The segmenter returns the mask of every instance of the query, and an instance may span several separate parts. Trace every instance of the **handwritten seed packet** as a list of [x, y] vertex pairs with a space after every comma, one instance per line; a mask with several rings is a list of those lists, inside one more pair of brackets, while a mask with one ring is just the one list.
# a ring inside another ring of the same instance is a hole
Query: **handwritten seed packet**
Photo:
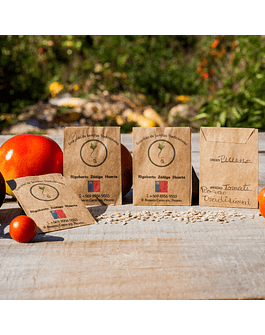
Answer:
[[121, 155], [120, 132], [120, 127], [66, 127], [64, 130], [64, 151], [63, 174], [67, 179], [72, 188], [76, 191], [84, 204], [89, 205], [108, 205], [112, 204], [117, 205], [122, 204], [122, 190], [121, 167]]
[[203, 206], [231, 207], [254, 208], [258, 208], [258, 130], [253, 128], [224, 128], [202, 127], [200, 135], [200, 181], [199, 204]]
[[40, 232], [47, 232], [69, 228], [71, 228], [94, 223], [96, 222], [89, 211], [82, 202], [78, 196], [67, 183], [65, 178], [60, 174], [45, 174], [47, 175], [23, 177], [8, 181], [7, 182], [27, 216], [31, 217], [35, 221]]
[[192, 183], [191, 146], [191, 132], [189, 127], [154, 127], [150, 128], [136, 127], [133, 130], [133, 205], [191, 205]]

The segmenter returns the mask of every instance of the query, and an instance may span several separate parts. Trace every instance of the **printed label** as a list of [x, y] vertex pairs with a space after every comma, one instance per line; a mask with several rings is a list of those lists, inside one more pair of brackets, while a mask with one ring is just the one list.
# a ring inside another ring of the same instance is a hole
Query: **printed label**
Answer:
[[100, 192], [100, 180], [94, 180], [92, 181], [88, 181], [88, 192]]
[[52, 215], [54, 219], [64, 218], [68, 218], [67, 217], [63, 210], [52, 210], [54, 211], [50, 211], [50, 212]]
[[71, 186], [77, 193], [84, 204], [89, 205], [99, 205], [122, 204], [122, 190], [121, 167], [120, 127], [66, 127], [64, 130], [64, 174]]
[[168, 181], [156, 181], [155, 184], [155, 192], [158, 193], [167, 193], [168, 191]]
[[228, 128], [202, 127], [200, 135], [200, 174], [199, 205], [204, 206], [229, 207], [252, 208], [257, 208], [258, 201], [258, 130], [251, 128]]
[[137, 205], [191, 205], [191, 139], [190, 128], [185, 127], [173, 128], [175, 127], [166, 128], [162, 129], [158, 128], [133, 128], [133, 160], [134, 164], [133, 175], [133, 203]]
[[35, 221], [38, 227], [41, 232], [46, 232], [61, 229], [70, 228], [87, 224], [95, 223], [94, 219], [88, 210], [78, 196], [66, 182], [65, 178], [59, 174], [49, 174], [41, 176], [34, 176], [24, 177], [9, 181], [14, 193], [25, 213]]

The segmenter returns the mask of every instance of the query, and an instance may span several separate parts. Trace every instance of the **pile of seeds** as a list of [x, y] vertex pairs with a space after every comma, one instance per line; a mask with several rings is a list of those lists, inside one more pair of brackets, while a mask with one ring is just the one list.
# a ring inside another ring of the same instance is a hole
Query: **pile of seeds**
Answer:
[[[197, 210], [193, 208], [188, 209], [190, 210], [180, 212], [168, 210], [164, 209], [160, 211], [152, 211], [144, 210], [138, 213], [132, 213], [128, 211], [124, 213], [117, 213], [109, 215], [107, 214], [103, 214], [96, 217], [98, 225], [101, 222], [107, 223], [114, 224], [122, 223], [123, 225], [127, 224], [130, 220], [148, 221], [152, 221], [159, 222], [165, 219], [172, 219], [175, 221], [182, 221], [187, 224], [190, 223], [206, 221], [215, 221], [221, 223], [228, 223], [231, 221], [235, 221], [235, 218], [243, 219], [247, 216], [243, 213], [239, 213], [235, 210], [221, 210], [217, 211], [207, 210]], [[247, 215], [252, 219], [256, 218], [255, 217], [254, 213]], [[260, 216], [262, 214], [258, 213], [256, 216]]]

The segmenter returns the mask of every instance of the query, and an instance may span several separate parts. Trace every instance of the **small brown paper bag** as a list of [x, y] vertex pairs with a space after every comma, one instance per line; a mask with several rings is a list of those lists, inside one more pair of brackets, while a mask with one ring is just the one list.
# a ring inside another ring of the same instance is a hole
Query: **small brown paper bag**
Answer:
[[139, 128], [133, 128], [133, 205], [191, 205], [192, 181], [191, 146], [191, 132], [189, 127], [165, 127]]
[[258, 208], [258, 130], [251, 128], [224, 128], [202, 127], [200, 134], [200, 181], [199, 204], [203, 206], [231, 207], [254, 208]]
[[27, 216], [31, 217], [35, 222], [38, 228], [38, 232], [47, 232], [86, 225], [95, 223], [96, 221], [77, 195], [66, 182], [65, 178], [60, 174], [45, 174], [47, 175], [23, 177], [8, 181], [7, 182]]
[[79, 196], [84, 204], [89, 205], [109, 205], [111, 204], [118, 205], [122, 204], [121, 158], [120, 127], [66, 127], [64, 130], [64, 151], [63, 174], [71, 186]]

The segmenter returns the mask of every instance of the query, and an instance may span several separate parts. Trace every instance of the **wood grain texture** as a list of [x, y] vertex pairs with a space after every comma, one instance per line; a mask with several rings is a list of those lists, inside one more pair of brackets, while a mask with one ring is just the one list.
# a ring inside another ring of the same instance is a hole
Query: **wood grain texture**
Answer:
[[[127, 225], [102, 223], [37, 235], [33, 243], [20, 244], [11, 239], [8, 231], [10, 221], [15, 217], [24, 213], [15, 200], [8, 198], [0, 210], [0, 300], [81, 299], [154, 299], [263, 299], [265, 295], [265, 218], [257, 216], [252, 220], [247, 214], [258, 214], [258, 209], [240, 209], [247, 217], [242, 220], [236, 217], [234, 222], [223, 224], [216, 222], [198, 222], [186, 224], [182, 222], [165, 219], [158, 222], [132, 220]], [[130, 211], [134, 213], [147, 209], [162, 210], [163, 206], [132, 206], [132, 192], [130, 192], [121, 206], [108, 206], [88, 207], [92, 214], [123, 212]], [[265, 134], [259, 134], [259, 175], [260, 189], [265, 187]], [[192, 134], [193, 146], [193, 166], [197, 174], [199, 170], [199, 136]], [[130, 148], [131, 135], [122, 136], [122, 142]], [[191, 207], [170, 207], [166, 208], [179, 211], [186, 210]], [[62, 146], [62, 137], [54, 138]], [[0, 144], [8, 137], [0, 136]], [[206, 209], [221, 210], [221, 208], [204, 207]], [[197, 209], [205, 209], [198, 206], [192, 206]]]
[[265, 269], [264, 256], [265, 247], [264, 240], [264, 232], [252, 236], [239, 229], [233, 237], [230, 230], [216, 232], [206, 231], [200, 230], [193, 234], [187, 231], [185, 237], [126, 240], [80, 241], [66, 242], [50, 241], [20, 246], [16, 244], [1, 243], [0, 247], [1, 257], [1, 280], [0, 295], [1, 299], [174, 299], [240, 299], [261, 298], [265, 297], [264, 273]]

